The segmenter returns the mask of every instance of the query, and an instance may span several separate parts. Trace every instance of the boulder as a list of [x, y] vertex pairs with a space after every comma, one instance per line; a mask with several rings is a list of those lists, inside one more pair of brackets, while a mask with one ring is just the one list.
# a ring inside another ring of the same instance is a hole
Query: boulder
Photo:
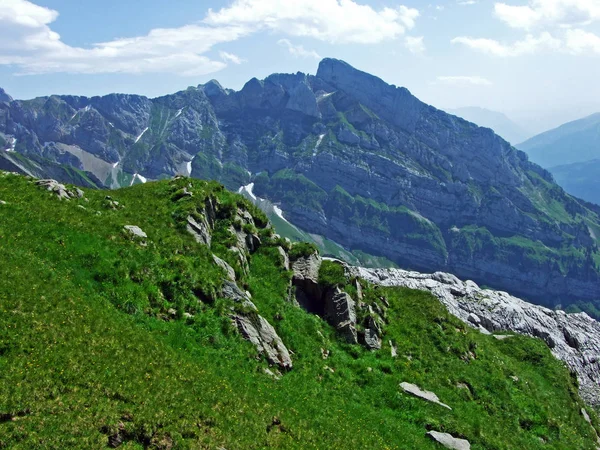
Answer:
[[321, 315], [324, 313], [324, 307], [322, 299], [323, 293], [318, 281], [319, 275], [319, 271], [322, 261], [320, 256], [316, 253], [309, 256], [299, 258], [292, 263], [292, 270], [293, 272], [292, 283], [296, 288], [296, 299], [301, 306], [308, 311], [314, 313]]
[[247, 292], [243, 291], [238, 287], [236, 283], [228, 280], [223, 283], [221, 290], [221, 296], [226, 299], [232, 300], [237, 303], [241, 303], [245, 307], [257, 312], [257, 308], [251, 300]]
[[277, 365], [283, 369], [289, 370], [293, 366], [291, 357], [288, 350], [285, 346], [273, 327], [269, 323], [268, 321], [258, 314], [243, 315], [237, 314], [233, 318], [242, 336], [249, 341], [255, 346], [259, 353], [263, 354], [271, 364]]
[[204, 216], [197, 220], [193, 216], [188, 216], [186, 230], [195, 238], [196, 242], [209, 246], [211, 245], [211, 240], [210, 227], [207, 220]]
[[225, 271], [227, 277], [230, 281], [235, 282], [236, 280], [235, 270], [226, 262], [220, 258], [213, 254], [212, 256], [215, 264]]
[[470, 444], [467, 440], [456, 438], [451, 435], [447, 433], [443, 433], [435, 431], [431, 431], [426, 434], [431, 438], [431, 439], [439, 443], [448, 449], [457, 450], [470, 450], [471, 447]]
[[125, 227], [124, 225], [124, 230], [129, 233], [129, 234], [135, 238], [143, 239], [147, 239], [147, 235], [142, 229], [137, 226], [133, 225], [126, 225]]
[[453, 408], [441, 402], [435, 393], [428, 391], [421, 390], [419, 387], [410, 383], [404, 382], [399, 385], [404, 391], [410, 394], [427, 401], [437, 404], [450, 410]]
[[55, 180], [51, 179], [45, 179], [41, 180], [38, 180], [34, 183], [39, 186], [44, 187], [49, 191], [55, 193], [57, 197], [61, 200], [69, 200], [76, 197], [77, 193], [72, 192], [67, 189], [65, 185], [59, 183]]
[[339, 288], [335, 288], [327, 293], [325, 300], [325, 319], [338, 330], [348, 343], [354, 344], [358, 343], [356, 328], [356, 316], [355, 303], [349, 294], [340, 290]]
[[372, 350], [377, 350], [381, 349], [381, 340], [378, 334], [373, 329], [368, 328], [365, 329], [363, 338], [364, 340], [364, 345], [367, 349]]
[[277, 250], [280, 255], [283, 267], [287, 270], [289, 271], [290, 269], [290, 264], [289, 257], [286, 251], [280, 246], [279, 247], [278, 245]]

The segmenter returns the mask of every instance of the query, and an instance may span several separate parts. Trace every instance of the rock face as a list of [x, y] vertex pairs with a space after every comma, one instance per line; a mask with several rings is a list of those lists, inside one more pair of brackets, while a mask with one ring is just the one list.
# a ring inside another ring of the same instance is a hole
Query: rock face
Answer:
[[319, 275], [319, 271], [322, 261], [320, 256], [316, 253], [311, 255], [299, 258], [292, 263], [293, 276], [292, 281], [293, 285], [296, 289], [295, 294], [296, 301], [305, 309], [310, 312], [316, 313], [320, 315], [324, 315], [324, 304], [322, 300], [323, 293], [318, 281]]
[[[63, 170], [66, 165], [87, 173], [79, 181], [91, 180], [99, 186], [117, 187], [180, 174], [221, 181], [232, 190], [254, 182], [254, 193], [281, 205], [290, 221], [308, 232], [321, 234], [346, 247], [378, 255], [415, 270], [450, 272], [550, 306], [573, 301], [593, 301], [600, 298], [600, 272], [596, 266], [598, 238], [592, 231], [600, 226], [600, 211], [569, 196], [553, 182], [551, 175], [494, 133], [420, 102], [406, 88], [398, 88], [335, 59], [323, 59], [315, 76], [303, 74], [274, 74], [263, 80], [252, 79], [238, 92], [224, 89], [215, 81], [156, 99], [116, 94], [100, 97], [53, 96], [26, 101], [0, 101], [0, 143], [21, 154], [29, 163], [1, 151], [0, 164], [11, 170], [58, 173], [50, 177], [71, 182], [77, 172]], [[202, 241], [203, 223], [190, 224]], [[250, 236], [245, 246], [256, 246], [256, 239]]]
[[356, 316], [355, 303], [349, 294], [337, 288], [330, 291], [326, 294], [325, 307], [325, 316], [328, 322], [333, 325], [349, 344], [358, 344], [356, 325], [357, 318]]
[[463, 282], [453, 275], [445, 273], [426, 274], [395, 269], [376, 269], [352, 268], [354, 275], [378, 285], [387, 286], [399, 286], [428, 291], [438, 298], [448, 309], [450, 313], [483, 332], [510, 331], [544, 340], [558, 359], [565, 362], [578, 377], [581, 397], [590, 405], [600, 406], [600, 323], [591, 318], [586, 313], [568, 314], [528, 303], [505, 292], [482, 289], [472, 281]]
[[279, 365], [282, 368], [288, 370], [292, 368], [292, 361], [289, 352], [277, 334], [274, 328], [260, 315], [235, 315], [234, 320], [238, 327], [243, 337], [250, 341], [257, 349], [261, 354], [262, 352], [271, 364]]

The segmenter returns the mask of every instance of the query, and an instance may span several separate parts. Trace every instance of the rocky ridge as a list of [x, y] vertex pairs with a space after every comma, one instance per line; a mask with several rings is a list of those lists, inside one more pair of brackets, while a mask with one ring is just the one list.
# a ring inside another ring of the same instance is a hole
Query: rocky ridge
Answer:
[[[576, 374], [579, 381], [581, 397], [590, 405], [600, 406], [600, 323], [589, 317], [586, 313], [568, 314], [528, 303], [505, 292], [483, 289], [471, 281], [463, 282], [453, 275], [445, 273], [426, 274], [398, 269], [371, 269], [355, 268], [348, 268], [351, 274], [371, 283], [383, 286], [399, 286], [415, 289], [429, 291], [445, 305], [449, 312], [471, 326], [487, 334], [502, 331], [507, 331], [543, 339], [557, 358], [564, 362]], [[497, 336], [504, 339], [509, 336]]]

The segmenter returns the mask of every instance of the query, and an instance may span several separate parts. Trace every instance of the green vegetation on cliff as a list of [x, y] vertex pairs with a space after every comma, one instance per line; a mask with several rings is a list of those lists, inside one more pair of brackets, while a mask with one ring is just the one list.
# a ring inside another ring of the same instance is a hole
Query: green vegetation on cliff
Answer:
[[[389, 301], [383, 349], [373, 352], [341, 342], [335, 330], [319, 317], [308, 313], [287, 300], [291, 273], [283, 267], [276, 237], [267, 226], [265, 216], [242, 197], [229, 192], [217, 184], [184, 178], [135, 186], [112, 192], [87, 190], [83, 199], [62, 200], [24, 177], [0, 173], [0, 227], [0, 448], [104, 448], [110, 445], [131, 449], [208, 448], [246, 449], [251, 448], [439, 448], [424, 435], [431, 428], [469, 439], [473, 449], [594, 449], [597, 437], [580, 414], [581, 404], [573, 378], [541, 341], [520, 337], [500, 341], [474, 331], [453, 317], [428, 292], [363, 287], [366, 303]], [[279, 375], [273, 366], [266, 374], [267, 364], [233, 327], [229, 316], [241, 306], [219, 295], [225, 279], [225, 271], [215, 264], [212, 253], [233, 265], [240, 287], [249, 291], [260, 315], [269, 321], [292, 354], [294, 369]], [[227, 230], [247, 227], [237, 222], [240, 211], [250, 211], [261, 245], [252, 253], [247, 274], [236, 257], [234, 236]], [[216, 204], [211, 247], [199, 243], [185, 229], [187, 216], [201, 222], [207, 200]], [[404, 380], [435, 392], [452, 411], [405, 394], [398, 387]], [[332, 263], [326, 263], [321, 277], [328, 283], [345, 284], [350, 294], [355, 280], [347, 280]], [[127, 225], [139, 225], [148, 238], [134, 238], [123, 229]], [[314, 249], [306, 245], [291, 251], [306, 254]], [[389, 342], [396, 348], [398, 356], [393, 359]]]

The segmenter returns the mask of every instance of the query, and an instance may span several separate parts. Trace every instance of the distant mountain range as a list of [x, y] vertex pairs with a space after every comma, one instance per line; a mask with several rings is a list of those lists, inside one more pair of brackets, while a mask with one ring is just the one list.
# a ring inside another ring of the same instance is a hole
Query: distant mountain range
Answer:
[[518, 145], [518, 148], [526, 152], [532, 161], [546, 168], [557, 166], [584, 162], [600, 158], [600, 112], [579, 120], [573, 121], [538, 135]]
[[563, 187], [569, 193], [584, 200], [600, 205], [600, 159], [588, 161], [553, 167], [549, 169], [554, 176], [557, 183]]
[[600, 204], [600, 112], [579, 120], [570, 122], [559, 127], [536, 136], [517, 146], [527, 152], [531, 160], [546, 168], [552, 173], [556, 180], [568, 193], [593, 203]]
[[492, 129], [497, 134], [514, 145], [524, 141], [532, 135], [532, 134], [517, 124], [504, 114], [499, 112], [477, 107], [464, 107], [456, 109], [445, 109], [446, 112], [463, 118], [480, 126]]
[[445, 271], [552, 306], [600, 299], [600, 273], [599, 266], [600, 209], [567, 195], [548, 173], [492, 131], [423, 103], [404, 88], [398, 88], [334, 58], [321, 61], [317, 74], [274, 74], [263, 80], [252, 79], [238, 92], [226, 89], [215, 81], [159, 98], [117, 94], [100, 97], [52, 96], [25, 101], [13, 100], [3, 92], [0, 113], [0, 168], [102, 188], [114, 188], [183, 174], [202, 179], [217, 179], [233, 191], [253, 183], [252, 193], [280, 207], [286, 219], [304, 231], [325, 237], [350, 250], [387, 258], [402, 267], [434, 272]]

